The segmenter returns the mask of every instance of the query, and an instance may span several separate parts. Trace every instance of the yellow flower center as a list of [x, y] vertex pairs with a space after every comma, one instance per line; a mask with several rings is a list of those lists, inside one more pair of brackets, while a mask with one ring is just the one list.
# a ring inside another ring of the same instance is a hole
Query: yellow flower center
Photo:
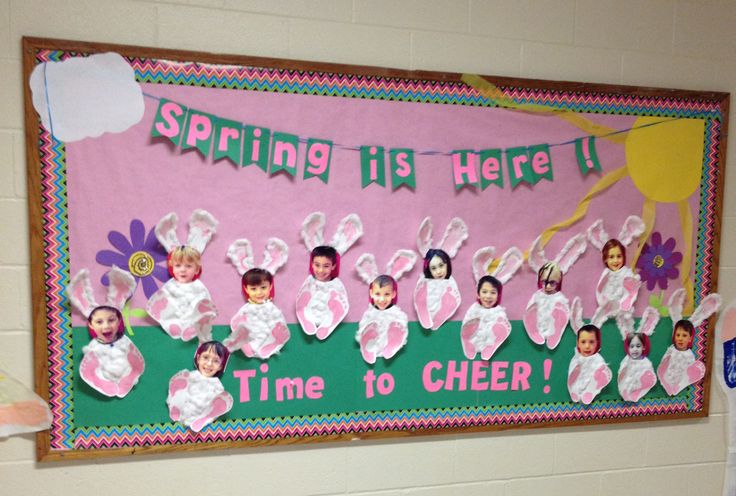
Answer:
[[653, 265], [657, 268], [661, 268], [664, 264], [664, 260], [662, 256], [660, 255], [656, 255], [653, 260]]
[[137, 251], [131, 255], [128, 262], [129, 270], [134, 276], [143, 277], [150, 275], [154, 269], [154, 261], [151, 255], [144, 251]]

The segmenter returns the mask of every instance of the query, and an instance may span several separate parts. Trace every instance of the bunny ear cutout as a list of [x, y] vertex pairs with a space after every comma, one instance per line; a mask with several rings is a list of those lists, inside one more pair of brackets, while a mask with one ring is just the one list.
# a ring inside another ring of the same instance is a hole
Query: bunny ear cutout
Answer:
[[541, 235], [534, 240], [534, 241], [529, 249], [527, 262], [530, 268], [537, 274], [541, 268], [547, 261], [541, 239]]
[[417, 235], [417, 247], [419, 251], [420, 256], [424, 257], [429, 249], [431, 248], [432, 242], [433, 225], [430, 217], [425, 217], [420, 225]]
[[624, 340], [630, 335], [634, 334], [634, 319], [632, 313], [628, 312], [621, 312], [616, 317], [616, 323], [621, 335]]
[[720, 337], [719, 343], [725, 343], [735, 338], [736, 338], [736, 301], [730, 304], [721, 314], [718, 320], [716, 330], [716, 335]]
[[591, 320], [591, 324], [595, 325], [595, 326], [600, 328], [609, 318], [617, 313], [620, 307], [620, 303], [616, 300], [607, 300], [603, 305], [598, 307], [595, 312]]
[[154, 231], [158, 240], [168, 253], [181, 244], [178, 239], [176, 232], [178, 221], [178, 216], [173, 211], [162, 218], [157, 224]]
[[478, 249], [473, 256], [472, 261], [472, 268], [474, 277], [476, 282], [480, 280], [480, 278], [488, 274], [488, 268], [495, 255], [495, 247], [489, 246]]
[[411, 250], [403, 249], [397, 251], [390, 260], [387, 266], [387, 273], [397, 281], [406, 273], [412, 270], [417, 260], [417, 254]]
[[302, 224], [301, 235], [303, 241], [307, 249], [311, 252], [315, 247], [324, 245], [324, 238], [323, 236], [325, 223], [326, 221], [324, 212], [313, 212], [306, 217]]
[[717, 292], [706, 296], [692, 314], [689, 319], [695, 327], [697, 327], [713, 314], [718, 311], [722, 303], [722, 298]]
[[132, 295], [136, 287], [136, 282], [133, 276], [129, 273], [115, 266], [108, 272], [109, 284], [107, 296], [107, 304], [118, 309], [122, 309], [126, 302]]
[[331, 244], [341, 256], [364, 234], [361, 218], [356, 214], [350, 214], [342, 219], [332, 239]]
[[241, 276], [248, 270], [255, 267], [252, 247], [248, 239], [238, 239], [231, 244], [227, 252], [227, 256], [233, 265]]
[[658, 310], [648, 305], [644, 311], [641, 318], [637, 332], [637, 333], [644, 334], [648, 336], [652, 335], [660, 319], [660, 314]]
[[585, 236], [582, 233], [575, 236], [568, 241], [557, 256], [555, 260], [559, 265], [562, 273], [565, 274], [570, 268], [586, 250], [587, 246], [587, 241]]
[[575, 296], [571, 303], [571, 314], [570, 321], [572, 329], [576, 335], [581, 327], [584, 325], [583, 320], [582, 313], [583, 315], [582, 301], [579, 296]]
[[355, 264], [356, 271], [360, 277], [365, 283], [370, 285], [373, 281], [379, 275], [378, 268], [374, 255], [370, 253], [363, 253], [358, 259]]
[[603, 225], [603, 219], [598, 219], [588, 228], [587, 232], [587, 236], [591, 244], [600, 250], [610, 238]]
[[523, 254], [520, 249], [513, 247], [507, 250], [501, 257], [499, 264], [493, 274], [502, 284], [506, 284], [520, 268], [523, 263]]
[[645, 223], [640, 217], [633, 215], [626, 219], [619, 235], [618, 239], [624, 246], [628, 246], [633, 240], [635, 238], [639, 236], [645, 231], [646, 227]]
[[467, 226], [463, 220], [455, 216], [450, 222], [446, 228], [441, 242], [440, 243], [440, 248], [448, 254], [450, 258], [454, 258], [463, 242], [467, 239], [469, 235]]
[[671, 294], [667, 307], [671, 318], [673, 323], [673, 325], [682, 319], [682, 313], [686, 296], [686, 290], [683, 288], [679, 288]]
[[85, 317], [89, 317], [92, 311], [99, 306], [95, 300], [91, 285], [89, 273], [88, 269], [81, 269], [74, 277], [71, 281], [67, 291], [71, 302]]
[[208, 212], [201, 209], [197, 209], [192, 214], [189, 221], [189, 231], [187, 245], [197, 250], [200, 254], [203, 253], [205, 248], [216, 231], [218, 223], [216, 219]]
[[288, 245], [282, 240], [278, 238], [269, 238], [266, 247], [264, 254], [264, 259], [260, 267], [268, 271], [273, 275], [285, 264], [288, 258]]

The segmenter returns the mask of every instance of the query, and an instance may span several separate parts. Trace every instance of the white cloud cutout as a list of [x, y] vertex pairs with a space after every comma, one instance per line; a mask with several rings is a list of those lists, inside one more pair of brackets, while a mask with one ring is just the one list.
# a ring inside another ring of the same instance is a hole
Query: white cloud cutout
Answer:
[[144, 112], [144, 103], [141, 87], [135, 80], [133, 69], [120, 54], [110, 52], [83, 57], [71, 58], [61, 62], [48, 62], [35, 67], [30, 77], [30, 85], [34, 107], [40, 116], [44, 127], [53, 133], [56, 138], [65, 142], [77, 141], [89, 137], [96, 137], [106, 132], [119, 133], [139, 122]]

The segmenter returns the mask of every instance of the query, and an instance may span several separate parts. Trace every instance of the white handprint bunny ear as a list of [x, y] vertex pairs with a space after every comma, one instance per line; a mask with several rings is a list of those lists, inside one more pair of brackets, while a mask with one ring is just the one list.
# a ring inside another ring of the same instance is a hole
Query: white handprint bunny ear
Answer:
[[363, 253], [357, 260], [355, 264], [356, 271], [363, 282], [369, 285], [372, 283], [375, 278], [379, 276], [378, 267], [374, 255], [370, 253]]
[[[462, 244], [468, 237], [468, 227], [462, 219], [455, 217], [450, 222], [446, 228], [442, 239], [438, 247], [444, 251], [453, 259]], [[425, 256], [427, 252], [432, 248], [433, 242], [432, 237], [433, 229], [433, 225], [430, 217], [426, 217], [420, 225], [417, 236], [417, 246], [421, 256]]]
[[511, 246], [501, 257], [498, 266], [491, 274], [498, 279], [502, 284], [506, 284], [520, 268], [523, 263], [523, 254], [520, 249]]
[[[587, 241], [585, 235], [581, 233], [572, 238], [567, 242], [554, 260], [559, 266], [561, 273], [565, 274], [569, 269], [585, 251], [587, 247]], [[528, 264], [533, 271], [538, 273], [542, 266], [550, 261], [546, 256], [542, 246], [541, 235], [535, 239], [529, 250], [528, 259]]]
[[719, 294], [713, 293], [706, 296], [692, 314], [689, 319], [695, 327], [699, 326], [709, 317], [713, 314], [716, 313], [721, 306], [722, 302], [722, 298]]
[[621, 312], [616, 315], [615, 319], [618, 328], [621, 334], [623, 340], [626, 340], [628, 336], [635, 334], [635, 327], [633, 315], [631, 312]]
[[417, 260], [417, 255], [413, 250], [401, 249], [394, 254], [387, 266], [387, 274], [394, 278], [397, 281], [406, 273], [412, 270]]
[[[100, 306], [95, 299], [90, 280], [89, 270], [83, 268], [72, 280], [68, 289], [68, 294], [71, 302], [85, 317], [89, 317], [93, 310]], [[136, 285], [135, 279], [128, 273], [114, 266], [108, 273], [109, 283], [105, 305], [120, 309], [124, 306], [125, 302], [129, 299], [135, 289]]]
[[570, 322], [572, 329], [577, 336], [579, 330], [584, 326], [583, 318], [583, 314], [582, 301], [579, 296], [575, 296], [572, 301], [570, 307], [571, 311]]
[[478, 249], [474, 254], [472, 260], [472, 267], [473, 273], [476, 283], [480, 280], [480, 278], [488, 274], [488, 268], [495, 255], [495, 247], [489, 246]]
[[193, 248], [202, 254], [215, 232], [218, 224], [217, 220], [208, 212], [201, 209], [197, 209], [192, 214], [189, 221], [189, 231], [187, 245]]
[[673, 323], [674, 324], [681, 320], [682, 320], [682, 313], [686, 296], [686, 290], [683, 288], [679, 288], [673, 292], [669, 298], [667, 307], [671, 318]]
[[638, 329], [634, 330], [634, 320], [632, 312], [621, 312], [616, 315], [616, 322], [619, 329], [624, 340], [628, 337], [635, 334], [643, 334], [649, 336], [653, 334], [660, 317], [659, 311], [649, 305], [644, 311], [641, 318]]
[[260, 265], [256, 265], [251, 244], [249, 240], [242, 238], [233, 242], [228, 249], [227, 256], [233, 265], [241, 276], [251, 269], [257, 267], [269, 271], [272, 275], [285, 264], [288, 258], [288, 247], [284, 241], [278, 238], [269, 238], [266, 247], [264, 254], [263, 261]]
[[[216, 219], [208, 212], [201, 209], [196, 209], [192, 214], [189, 221], [189, 232], [187, 245], [195, 249], [201, 254], [216, 231], [217, 223]], [[178, 216], [173, 211], [162, 218], [157, 224], [154, 231], [157, 238], [168, 253], [177, 247], [182, 245], [178, 238], [176, 232], [178, 221]]]
[[[330, 243], [331, 246], [342, 256], [364, 233], [361, 218], [356, 214], [349, 214], [342, 219]], [[302, 239], [306, 247], [310, 252], [318, 246], [324, 245], [324, 228], [326, 221], [325, 214], [321, 212], [313, 212], [306, 217], [302, 225], [301, 234]]]
[[[628, 246], [633, 240], [644, 232], [646, 226], [642, 219], [638, 216], [632, 215], [625, 220], [621, 231], [617, 239], [625, 246]], [[602, 219], [599, 219], [591, 225], [587, 232], [588, 238], [593, 245], [600, 250], [611, 237], [605, 230]]]

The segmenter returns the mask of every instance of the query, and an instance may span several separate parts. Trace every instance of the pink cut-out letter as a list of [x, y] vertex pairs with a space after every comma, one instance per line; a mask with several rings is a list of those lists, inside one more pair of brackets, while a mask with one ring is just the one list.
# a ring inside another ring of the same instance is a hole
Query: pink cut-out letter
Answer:
[[222, 127], [220, 133], [220, 138], [218, 144], [218, 151], [227, 151], [228, 147], [228, 140], [233, 139], [239, 139], [240, 135], [240, 130], [235, 128], [226, 127]]
[[486, 373], [488, 365], [488, 362], [484, 361], [472, 361], [471, 384], [471, 390], [476, 391], [483, 391], [489, 389], [489, 383], [484, 380], [487, 378]]
[[313, 142], [307, 151], [308, 163], [309, 164], [306, 169], [310, 174], [317, 176], [321, 175], [326, 171], [329, 161], [331, 145], [327, 143]]
[[494, 181], [498, 179], [501, 165], [499, 160], [495, 157], [487, 157], [483, 162], [481, 166], [481, 174], [483, 178], [489, 181]]
[[322, 393], [324, 389], [324, 379], [319, 376], [313, 376], [308, 378], [306, 383], [305, 392], [306, 397], [310, 399], [318, 399], [322, 398]]
[[528, 162], [528, 157], [525, 155], [517, 155], [512, 158], [512, 163], [514, 175], [517, 181], [523, 179], [524, 175], [523, 171], [522, 166]]
[[284, 166], [290, 168], [295, 168], [297, 159], [297, 151], [293, 144], [288, 142], [277, 141], [274, 145], [273, 159], [273, 163], [279, 166]]
[[250, 401], [249, 379], [255, 377], [255, 370], [238, 370], [233, 372], [233, 377], [240, 379], [240, 401], [241, 403]]
[[520, 389], [524, 391], [528, 390], [530, 388], [528, 380], [532, 370], [531, 365], [527, 362], [520, 361], [513, 364], [512, 381], [511, 389], [515, 391]]
[[452, 153], [452, 162], [455, 186], [459, 186], [465, 184], [474, 184], [478, 182], [478, 179], [476, 169], [476, 163], [478, 156], [471, 152], [464, 151], [460, 152]]
[[411, 165], [405, 160], [408, 158], [408, 154], [404, 152], [396, 153], [395, 159], [396, 163], [399, 167], [395, 171], [396, 175], [400, 177], [404, 178], [409, 176], [411, 172]]
[[532, 157], [532, 169], [537, 175], [541, 175], [546, 174], [549, 170], [550, 159], [548, 151], [544, 150], [537, 150]]
[[508, 390], [508, 382], [500, 382], [506, 378], [506, 370], [508, 367], [509, 363], [505, 361], [497, 362], [495, 361], [491, 363], [491, 391], [503, 391]]
[[187, 145], [195, 147], [198, 141], [205, 141], [210, 138], [212, 130], [212, 125], [211, 120], [208, 116], [200, 114], [191, 114], [190, 121], [186, 141]]
[[156, 130], [162, 135], [169, 138], [173, 138], [179, 134], [179, 124], [173, 115], [181, 116], [184, 112], [181, 106], [174, 102], [166, 102], [161, 109], [161, 117], [164, 119], [165, 123], [161, 122], [156, 123]]
[[443, 381], [438, 379], [434, 381], [432, 379], [432, 370], [442, 370], [442, 364], [437, 361], [429, 361], [425, 366], [422, 373], [422, 382], [424, 387], [427, 392], [434, 393], [439, 391], [443, 386]]

